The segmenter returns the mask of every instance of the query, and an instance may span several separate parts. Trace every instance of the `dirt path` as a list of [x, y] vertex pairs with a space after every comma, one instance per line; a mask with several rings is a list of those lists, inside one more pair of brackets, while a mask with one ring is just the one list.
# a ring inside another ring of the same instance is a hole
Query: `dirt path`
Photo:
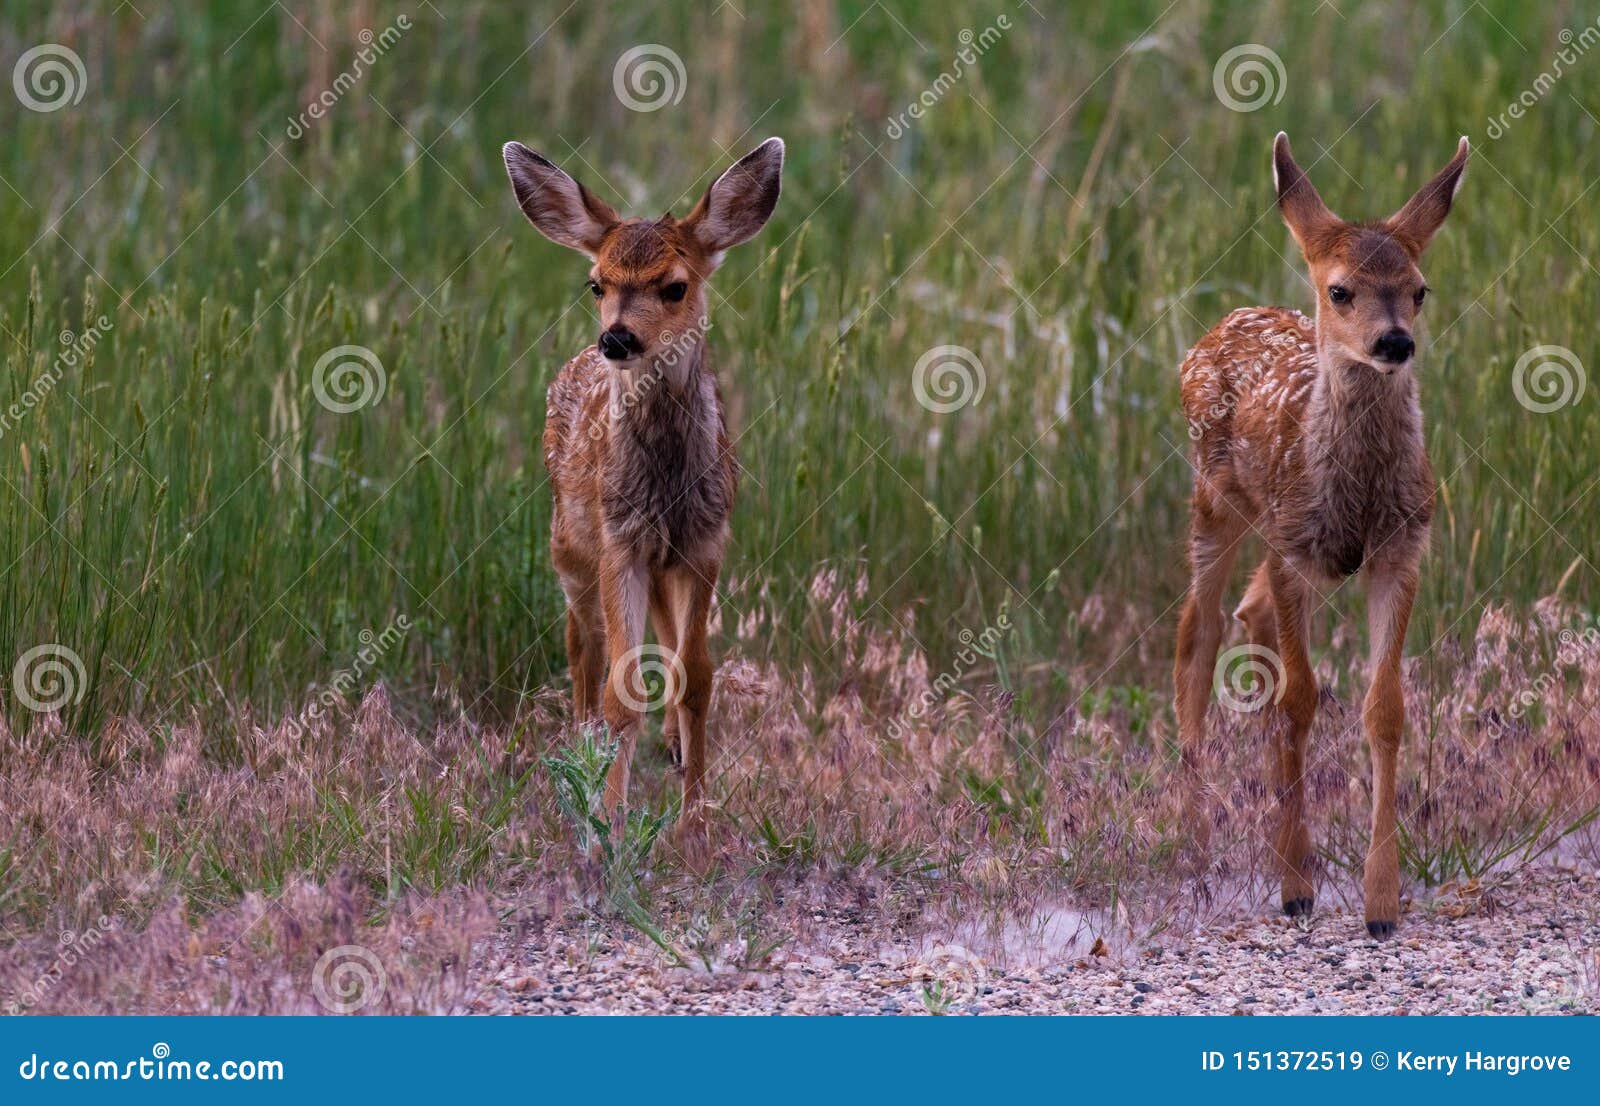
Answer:
[[1547, 868], [1480, 885], [1452, 888], [1411, 908], [1398, 937], [1382, 944], [1365, 937], [1359, 916], [1340, 910], [1320, 911], [1308, 925], [1267, 914], [1122, 952], [1108, 949], [1031, 964], [989, 963], [956, 945], [892, 940], [825, 919], [809, 948], [782, 948], [761, 971], [674, 967], [641, 936], [573, 927], [499, 948], [477, 1008], [485, 1013], [552, 1013], [909, 1014], [922, 1013], [1295, 1014], [1590, 1013], [1600, 1010], [1600, 881], [1594, 873]]

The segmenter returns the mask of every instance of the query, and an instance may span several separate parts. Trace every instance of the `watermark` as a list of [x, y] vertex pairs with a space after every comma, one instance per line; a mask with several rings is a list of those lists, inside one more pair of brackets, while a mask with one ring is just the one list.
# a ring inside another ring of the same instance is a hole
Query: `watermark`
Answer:
[[401, 14], [395, 21], [376, 34], [369, 28], [364, 28], [356, 35], [362, 47], [356, 51], [351, 66], [336, 77], [330, 87], [311, 100], [298, 115], [289, 118], [285, 132], [290, 141], [297, 141], [309, 131], [314, 123], [328, 116], [332, 110], [363, 78], [370, 67], [390, 50], [413, 25], [409, 15]]
[[47, 643], [30, 648], [17, 659], [12, 672], [12, 689], [18, 700], [29, 709], [37, 713], [50, 713], [69, 705], [81, 702], [88, 686], [84, 662], [75, 650], [58, 643]]
[[976, 405], [982, 398], [986, 387], [986, 373], [983, 365], [975, 353], [960, 345], [940, 345], [929, 350], [920, 357], [914, 367], [912, 382], [914, 395], [921, 406], [935, 414], [949, 414], [964, 407]]
[[82, 58], [70, 48], [56, 43], [46, 43], [34, 47], [22, 54], [13, 68], [12, 85], [15, 94], [24, 107], [39, 113], [50, 113], [81, 102], [86, 92], [87, 74]]
[[652, 43], [632, 47], [619, 57], [613, 68], [613, 90], [619, 101], [630, 110], [649, 113], [680, 103], [686, 91], [686, 71], [681, 57], [668, 46]]
[[1508, 132], [1513, 122], [1519, 120], [1541, 101], [1565, 74], [1600, 41], [1600, 18], [1593, 24], [1584, 26], [1576, 34], [1569, 28], [1563, 28], [1557, 36], [1563, 48], [1555, 54], [1549, 68], [1539, 73], [1535, 80], [1507, 105], [1504, 111], [1489, 118], [1485, 134], [1489, 140], [1496, 140]]
[[886, 733], [889, 738], [898, 739], [906, 735], [912, 724], [928, 715], [938, 704], [947, 700], [956, 690], [963, 679], [981, 659], [996, 660], [1001, 640], [1015, 627], [1007, 612], [1002, 611], [993, 624], [974, 634], [970, 628], [963, 628], [958, 636], [964, 647], [956, 653], [950, 667], [936, 676], [928, 688], [888, 722]]
[[924, 980], [921, 991], [923, 1003], [930, 1013], [943, 1014], [953, 1007], [973, 1002], [983, 994], [987, 986], [988, 974], [982, 959], [963, 946], [956, 944], [936, 946], [923, 962], [918, 973]]
[[59, 951], [54, 961], [29, 987], [13, 997], [6, 1007], [7, 1015], [19, 1016], [43, 1001], [50, 991], [62, 981], [66, 974], [103, 941], [105, 934], [116, 926], [116, 920], [102, 914], [91, 928], [82, 933], [63, 931], [59, 936], [58, 945]]
[[329, 350], [316, 361], [312, 375], [312, 389], [317, 400], [327, 410], [341, 414], [350, 413], [381, 402], [386, 391], [387, 379], [385, 368], [376, 354], [366, 347], [357, 345], [340, 345]]
[[645, 713], [678, 702], [686, 682], [686, 671], [682, 661], [676, 653], [659, 645], [647, 643], [628, 651], [612, 668], [611, 683], [618, 697], [630, 710]]
[[1198, 441], [1208, 429], [1232, 415], [1243, 398], [1268, 376], [1285, 359], [1300, 349], [1302, 341], [1293, 334], [1285, 331], [1276, 333], [1265, 339], [1268, 351], [1231, 372], [1226, 388], [1209, 406], [1196, 415], [1189, 417], [1187, 431], [1191, 440]]
[[1579, 630], [1564, 628], [1558, 633], [1556, 653], [1551, 667], [1540, 674], [1531, 685], [1518, 693], [1508, 711], [1509, 718], [1521, 719], [1531, 708], [1544, 699], [1561, 681], [1563, 672], [1580, 664], [1600, 650], [1600, 627], [1591, 625]]
[[283, 1061], [269, 1059], [171, 1060], [171, 1047], [163, 1041], [151, 1046], [150, 1054], [123, 1061], [108, 1058], [82, 1059], [48, 1058], [32, 1053], [18, 1065], [18, 1074], [23, 1080], [88, 1081], [120, 1082], [125, 1081], [267, 1081], [282, 1082], [285, 1078]]
[[1268, 702], [1276, 703], [1282, 700], [1285, 688], [1285, 671], [1280, 657], [1272, 650], [1253, 642], [1227, 649], [1219, 655], [1214, 672], [1214, 685], [1219, 703], [1228, 709], [1240, 713], [1254, 713], [1266, 706]]
[[1518, 402], [1527, 410], [1540, 414], [1549, 413], [1577, 403], [1583, 396], [1586, 385], [1586, 372], [1577, 355], [1567, 348], [1556, 345], [1540, 345], [1527, 350], [1516, 362], [1512, 371], [1512, 390]]
[[1282, 60], [1276, 52], [1261, 43], [1248, 43], [1232, 47], [1218, 59], [1213, 70], [1213, 87], [1215, 95], [1223, 105], [1236, 112], [1252, 112], [1281, 101], [1286, 92], [1287, 74]]
[[61, 331], [58, 337], [59, 344], [63, 347], [45, 371], [28, 385], [0, 414], [0, 439], [33, 410], [38, 407], [60, 382], [68, 370], [74, 369], [83, 364], [94, 347], [114, 324], [107, 316], [101, 315], [81, 334], [76, 334], [69, 329]]
[[[605, 415], [597, 415], [589, 420], [585, 432], [591, 440], [598, 441], [605, 437], [609, 424], [618, 421], [644, 402], [664, 378], [679, 378], [678, 369], [703, 341], [710, 328], [709, 319], [703, 315], [681, 334], [675, 334], [669, 330], [663, 331], [659, 340], [666, 346], [652, 361], [650, 370], [631, 377], [621, 389], [614, 390]], [[677, 380], [680, 387], [688, 381]]]
[[312, 723], [330, 713], [340, 701], [351, 697], [381, 658], [399, 646], [414, 625], [407, 615], [400, 615], [379, 634], [365, 628], [357, 635], [360, 645], [350, 666], [336, 671], [332, 679], [297, 716], [287, 722], [290, 732], [297, 737], [301, 736]]
[[349, 1014], [379, 1003], [387, 987], [387, 975], [381, 960], [368, 948], [358, 945], [344, 945], [326, 950], [318, 960], [312, 971], [311, 990], [317, 1002], [332, 1013]]
[[957, 36], [960, 44], [949, 67], [941, 72], [902, 112], [888, 119], [884, 134], [891, 140], [898, 140], [909, 131], [913, 123], [921, 119], [949, 93], [963, 78], [969, 68], [994, 47], [1013, 26], [1009, 15], [1001, 14], [991, 24], [975, 34], [970, 28], [963, 28]]

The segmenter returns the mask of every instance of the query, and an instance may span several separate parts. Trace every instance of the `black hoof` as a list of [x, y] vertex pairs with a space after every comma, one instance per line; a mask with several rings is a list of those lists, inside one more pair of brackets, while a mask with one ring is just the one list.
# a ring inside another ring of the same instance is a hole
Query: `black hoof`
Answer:
[[1314, 902], [1313, 897], [1301, 897], [1285, 901], [1283, 905], [1283, 912], [1290, 917], [1298, 917], [1308, 915], [1312, 913]]
[[1396, 928], [1396, 923], [1392, 921], [1367, 921], [1367, 927], [1370, 937], [1379, 940], [1384, 940], [1394, 935]]

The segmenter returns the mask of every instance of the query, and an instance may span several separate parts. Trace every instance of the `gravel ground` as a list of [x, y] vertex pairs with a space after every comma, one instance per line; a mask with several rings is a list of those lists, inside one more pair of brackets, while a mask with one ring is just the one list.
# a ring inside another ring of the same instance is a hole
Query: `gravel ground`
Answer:
[[760, 971], [672, 967], [654, 946], [631, 932], [562, 927], [496, 949], [476, 1008], [483, 1013], [552, 1014], [913, 1014], [930, 1012], [1008, 1014], [1341, 1014], [1591, 1013], [1600, 1008], [1600, 881], [1595, 874], [1547, 868], [1489, 882], [1448, 888], [1409, 909], [1398, 936], [1382, 944], [1366, 937], [1360, 916], [1343, 910], [1321, 910], [1307, 923], [1266, 914], [1120, 950], [1099, 940], [1088, 950], [1026, 964], [992, 962], [939, 940], [888, 940], [841, 920], [814, 917], [817, 935], [808, 948], [783, 947]]

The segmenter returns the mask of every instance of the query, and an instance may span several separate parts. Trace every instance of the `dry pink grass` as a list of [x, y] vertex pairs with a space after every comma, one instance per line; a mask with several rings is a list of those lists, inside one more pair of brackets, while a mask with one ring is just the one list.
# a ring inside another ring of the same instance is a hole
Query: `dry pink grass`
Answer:
[[[122, 721], [97, 746], [48, 726], [0, 735], [0, 913], [9, 945], [0, 998], [38, 1011], [314, 1012], [309, 980], [319, 956], [341, 944], [368, 947], [388, 969], [381, 1011], [466, 1009], [473, 999], [463, 970], [475, 942], [499, 927], [541, 924], [598, 910], [594, 866], [572, 848], [538, 759], [572, 738], [560, 693], [534, 697], [512, 724], [483, 725], [453, 714], [425, 728], [401, 716], [380, 686], [357, 706], [299, 732], [241, 717], [224, 732], [191, 721], [156, 731]], [[1018, 673], [1009, 692], [980, 664], [944, 695], [938, 677], [952, 661], [925, 656], [903, 636], [851, 618], [844, 584], [822, 577], [816, 610], [837, 643], [844, 677], [830, 681], [741, 659], [738, 636], [722, 650], [714, 741], [717, 809], [709, 864], [686, 867], [663, 839], [639, 888], [657, 923], [678, 950], [803, 938], [822, 907], [898, 935], [958, 918], [997, 937], [1045, 905], [1065, 901], [1136, 935], [1201, 917], [1255, 911], [1264, 898], [1270, 806], [1262, 719], [1215, 711], [1206, 769], [1222, 800], [1209, 856], [1192, 856], [1175, 798], [1170, 708], [1082, 694], [1098, 670], [1066, 664], [1070, 703], [1047, 698], [1061, 673]], [[1600, 802], [1600, 649], [1555, 651], [1575, 615], [1548, 603], [1526, 619], [1493, 609], [1465, 647], [1449, 642], [1407, 663], [1410, 712], [1400, 802], [1408, 880], [1470, 877], [1474, 865], [1512, 864], [1550, 848]], [[1308, 796], [1312, 830], [1326, 865], [1319, 893], [1339, 899], [1364, 848], [1367, 774], [1348, 647], [1337, 641], [1319, 673], [1331, 689], [1312, 734]], [[1115, 651], [1129, 645], [1159, 665], [1162, 642], [1138, 642], [1124, 613], [1091, 604], [1080, 619]], [[61, 932], [87, 933], [103, 915], [114, 924], [46, 988], [38, 984], [61, 959]], [[659, 806], [674, 788], [659, 754], [640, 762], [643, 799]], [[1536, 686], [1537, 706], [1511, 718], [1517, 695]], [[1593, 837], [1577, 832], [1564, 847], [1593, 850]]]

